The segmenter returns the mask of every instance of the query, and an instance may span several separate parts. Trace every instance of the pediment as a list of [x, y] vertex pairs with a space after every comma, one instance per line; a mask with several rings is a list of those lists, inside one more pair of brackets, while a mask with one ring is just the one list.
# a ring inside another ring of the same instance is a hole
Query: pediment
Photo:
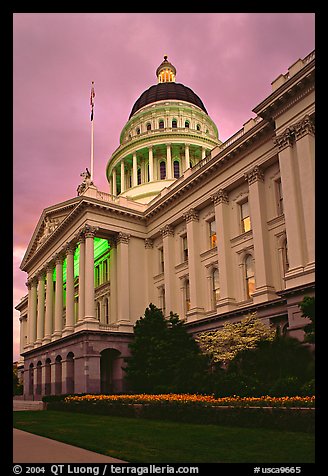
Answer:
[[57, 229], [77, 207], [81, 200], [77, 198], [44, 209], [41, 215], [31, 239], [21, 264], [20, 268], [23, 269], [25, 265], [36, 252], [43, 247], [44, 244], [50, 239]]

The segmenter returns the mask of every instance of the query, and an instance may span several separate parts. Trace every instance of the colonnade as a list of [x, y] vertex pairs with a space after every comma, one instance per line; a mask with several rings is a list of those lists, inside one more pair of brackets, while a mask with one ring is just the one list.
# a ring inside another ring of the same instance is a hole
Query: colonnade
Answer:
[[[142, 162], [138, 156], [138, 151], [133, 152], [127, 156], [120, 159], [119, 163], [112, 170], [111, 177], [109, 183], [110, 189], [110, 193], [114, 195], [118, 195], [117, 184], [117, 169], [119, 168], [121, 183], [120, 194], [130, 188], [127, 183], [127, 178], [131, 173], [131, 187], [139, 186], [138, 179], [138, 170], [140, 167], [140, 177], [139, 182], [144, 183], [162, 179], [160, 175], [159, 167], [160, 161], [165, 161], [166, 166], [165, 175], [165, 179], [175, 179], [173, 162], [179, 160], [179, 175], [182, 175], [190, 166], [191, 155], [190, 146], [195, 147], [200, 149], [200, 160], [204, 159], [208, 150], [203, 146], [197, 146], [193, 144], [186, 143], [182, 144], [170, 143], [166, 143], [156, 147], [166, 148], [165, 154], [160, 157], [155, 157], [154, 151], [156, 146], [151, 146], [147, 147], [148, 151], [147, 157], [142, 152]], [[172, 151], [174, 145], [184, 148], [184, 153], [177, 159]], [[132, 155], [132, 168], [130, 166]]]
[[[86, 225], [79, 234], [76, 240], [66, 244], [64, 248], [54, 256], [44, 266], [35, 276], [27, 281], [28, 293], [27, 345], [28, 350], [73, 333], [74, 327], [80, 323], [89, 322], [93, 323], [97, 322], [95, 314], [94, 273], [94, 238], [97, 228]], [[76, 246], [80, 246], [79, 273], [78, 314], [78, 319], [75, 323], [75, 296], [74, 273], [74, 255]], [[63, 277], [63, 264], [66, 257], [66, 315], [64, 320]], [[53, 279], [54, 267], [56, 272], [55, 285]]]

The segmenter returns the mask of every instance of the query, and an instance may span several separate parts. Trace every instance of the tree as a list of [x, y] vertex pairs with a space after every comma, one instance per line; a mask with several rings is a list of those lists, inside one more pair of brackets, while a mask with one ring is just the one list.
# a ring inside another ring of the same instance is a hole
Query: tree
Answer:
[[127, 365], [125, 369], [127, 381], [133, 391], [153, 393], [168, 392], [194, 392], [202, 389], [207, 375], [208, 360], [201, 352], [198, 346], [190, 334], [188, 334], [183, 321], [179, 319], [178, 315], [171, 312], [169, 318], [165, 318], [161, 310], [151, 303], [145, 311], [145, 315], [137, 321], [134, 327], [134, 341], [129, 345], [131, 352], [131, 356], [125, 359]]
[[305, 335], [304, 340], [306, 342], [310, 343], [314, 343], [315, 341], [315, 298], [313, 297], [305, 296], [299, 306], [302, 312], [302, 316], [310, 319], [311, 323], [307, 324], [304, 328]]
[[208, 331], [200, 333], [195, 339], [204, 353], [210, 357], [213, 364], [218, 364], [227, 365], [236, 355], [242, 351], [256, 348], [259, 342], [263, 340], [272, 340], [275, 335], [275, 331], [257, 318], [255, 312], [240, 321], [235, 323], [225, 323], [222, 328], [215, 331]]
[[298, 339], [290, 337], [287, 335], [282, 335], [277, 331], [273, 340], [263, 340], [258, 343], [257, 347], [251, 350], [245, 350], [241, 352], [230, 362], [228, 372], [238, 376], [238, 379], [244, 383], [249, 390], [252, 386], [254, 392], [258, 394], [265, 393], [272, 395], [295, 395], [299, 394], [302, 386], [308, 382], [314, 379], [314, 358], [309, 348], [303, 345]]

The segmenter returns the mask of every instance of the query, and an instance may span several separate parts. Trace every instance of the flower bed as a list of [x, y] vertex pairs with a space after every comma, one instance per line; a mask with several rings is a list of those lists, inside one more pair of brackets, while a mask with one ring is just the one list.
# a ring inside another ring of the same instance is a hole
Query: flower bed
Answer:
[[65, 396], [61, 401], [49, 399], [47, 405], [48, 410], [56, 410], [108, 415], [121, 417], [140, 418], [175, 421], [202, 424], [216, 424], [230, 426], [259, 427], [284, 430], [310, 432], [314, 430], [314, 407], [315, 397], [276, 397], [264, 396], [256, 398], [252, 397], [231, 397], [217, 398], [207, 395], [173, 394], [151, 395], [140, 394], [136, 395], [79, 395]]
[[128, 395], [94, 395], [72, 396], [67, 396], [64, 401], [67, 403], [76, 402], [93, 402], [91, 403], [101, 402], [131, 404], [168, 404], [172, 403], [186, 405], [194, 404], [216, 406], [252, 407], [282, 407], [313, 408], [315, 405], [315, 396], [301, 397], [297, 396], [293, 397], [272, 397], [268, 396], [254, 397], [241, 397], [237, 396], [217, 398], [209, 395], [187, 394], [160, 394], [156, 395], [142, 394]]

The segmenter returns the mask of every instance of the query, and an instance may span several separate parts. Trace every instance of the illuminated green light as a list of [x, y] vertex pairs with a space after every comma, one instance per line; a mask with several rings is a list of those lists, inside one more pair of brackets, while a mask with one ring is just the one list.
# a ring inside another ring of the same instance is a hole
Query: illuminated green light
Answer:
[[[94, 260], [96, 264], [98, 258], [100, 258], [105, 252], [109, 251], [110, 247], [107, 240], [102, 238], [94, 237]], [[74, 257], [74, 279], [79, 276], [79, 266], [80, 248], [79, 244], [75, 250]], [[65, 258], [63, 262], [63, 283], [66, 283], [67, 271], [67, 258]], [[56, 268], [54, 268], [53, 275], [53, 280], [56, 281]]]

